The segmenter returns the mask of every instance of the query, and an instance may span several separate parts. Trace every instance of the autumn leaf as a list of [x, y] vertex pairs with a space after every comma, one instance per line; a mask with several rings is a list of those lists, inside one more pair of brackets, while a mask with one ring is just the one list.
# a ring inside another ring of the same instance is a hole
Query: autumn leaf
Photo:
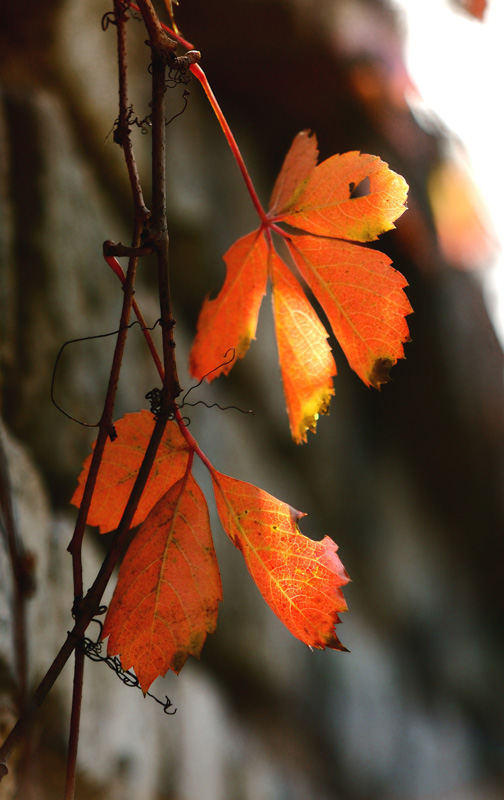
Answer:
[[[363, 242], [376, 240], [380, 234], [395, 227], [392, 223], [404, 213], [408, 187], [404, 179], [392, 171], [377, 157], [356, 152], [350, 152], [340, 155], [335, 155], [319, 164], [311, 173], [286, 209], [280, 214], [275, 214], [275, 220], [284, 222], [313, 234]], [[362, 195], [356, 190], [362, 186]]]
[[295, 138], [283, 164], [274, 186], [270, 201], [269, 211], [271, 215], [279, 215], [294, 204], [296, 199], [302, 190], [306, 180], [316, 166], [319, 154], [316, 137], [308, 131], [302, 131]]
[[[136, 478], [155, 424], [152, 414], [145, 410], [136, 413], [128, 414], [115, 423], [117, 438], [106, 443], [88, 516], [88, 524], [99, 526], [102, 534], [118, 527]], [[184, 475], [190, 452], [187, 444], [175, 422], [168, 422], [149, 477], [132, 521], [132, 527], [139, 525], [166, 491]], [[85, 459], [78, 481], [78, 485], [71, 500], [74, 505], [80, 506], [91, 460], [91, 455]]]
[[[263, 217], [259, 230], [240, 239], [226, 254], [227, 275], [223, 288], [215, 300], [205, 302], [199, 319], [196, 338], [191, 352], [190, 365], [192, 375], [199, 379], [205, 375], [209, 381], [231, 369], [233, 363], [222, 364], [224, 352], [233, 347], [238, 358], [243, 356], [255, 334], [259, 309], [268, 273], [273, 285], [273, 303], [280, 364], [291, 434], [296, 443], [306, 442], [306, 431], [315, 431], [319, 415], [327, 412], [331, 396], [334, 392], [332, 378], [337, 371], [327, 341], [327, 334], [297, 280], [273, 249], [272, 233], [282, 236], [287, 243], [295, 265], [321, 305], [350, 365], [367, 386], [378, 388], [389, 379], [389, 370], [404, 354], [403, 344], [410, 339], [405, 317], [413, 311], [404, 292], [407, 283], [403, 276], [391, 267], [391, 260], [379, 251], [357, 244], [375, 241], [380, 234], [394, 228], [394, 222], [404, 213], [408, 187], [404, 179], [375, 156], [353, 152], [333, 156], [317, 165], [318, 153], [316, 136], [304, 130], [294, 139], [273, 189], [269, 213]], [[278, 223], [285, 223], [300, 230], [285, 232]]]
[[412, 309], [402, 287], [407, 285], [404, 277], [390, 266], [391, 262], [387, 256], [377, 251], [338, 240], [308, 236], [293, 236], [288, 245], [297, 267], [319, 301], [344, 352], [350, 365], [367, 386], [371, 385], [377, 388], [388, 379], [389, 370], [404, 354], [402, 343], [410, 339], [405, 317]]
[[466, 11], [472, 16], [480, 21], [483, 21], [485, 13], [487, 9], [487, 0], [456, 0], [459, 6], [461, 7]]
[[431, 171], [427, 183], [427, 191], [432, 211], [439, 246], [446, 260], [453, 266], [460, 269], [474, 269], [485, 266], [493, 260], [498, 249], [496, 238], [489, 223], [484, 201], [464, 164], [456, 157], [442, 161]]
[[227, 252], [224, 257], [227, 269], [225, 282], [217, 297], [213, 300], [205, 299], [199, 318], [197, 332], [190, 354], [190, 370], [192, 375], [199, 380], [207, 375], [209, 381], [221, 374], [227, 374], [234, 363], [232, 359], [225, 359], [226, 354], [233, 350], [236, 359], [243, 357], [248, 349], [251, 341], [255, 336], [260, 305], [266, 290], [268, 249], [263, 236], [256, 231], [238, 240]]
[[201, 490], [190, 473], [175, 484], [157, 503], [137, 533], [127, 552], [120, 569], [118, 581], [105, 622], [102, 638], [109, 637], [107, 648], [109, 654], [120, 654], [123, 670], [133, 668], [143, 691], [147, 691], [153, 681], [171, 669], [178, 674], [189, 654], [198, 658], [208, 633], [215, 632], [219, 603], [222, 599], [221, 582], [211, 535], [207, 505]]
[[270, 254], [270, 273], [273, 291], [273, 300], [276, 334], [285, 396], [292, 437], [297, 444], [306, 440], [306, 432], [315, 430], [318, 417], [327, 411], [331, 397], [334, 393], [332, 377], [336, 374], [336, 368], [327, 339], [328, 335], [298, 282], [279, 256], [272, 250]]
[[212, 476], [217, 507], [222, 526], [231, 540], [242, 553], [248, 568], [265, 601], [294, 636], [313, 648], [345, 650], [335, 632], [335, 625], [340, 621], [338, 613], [348, 610], [341, 588], [350, 580], [337, 554], [337, 546], [327, 535], [321, 542], [315, 542], [300, 534], [297, 523], [303, 514], [257, 487], [213, 471]]

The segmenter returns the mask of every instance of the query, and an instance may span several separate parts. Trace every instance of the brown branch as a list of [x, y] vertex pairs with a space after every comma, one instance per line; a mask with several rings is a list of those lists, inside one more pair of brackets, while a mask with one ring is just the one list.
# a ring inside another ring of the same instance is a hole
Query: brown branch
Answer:
[[130, 108], [128, 98], [126, 28], [127, 17], [123, 1], [119, 0], [114, 0], [114, 10], [117, 27], [117, 36], [119, 79], [119, 115], [114, 132], [114, 141], [120, 145], [123, 150], [133, 197], [136, 221], [145, 222], [149, 216], [149, 212], [145, 204], [130, 135]]
[[[113, 139], [122, 147], [128, 172], [132, 192], [135, 214], [133, 242], [127, 253], [130, 258], [126, 277], [119, 329], [99, 431], [73, 537], [69, 547], [72, 557], [74, 580], [74, 608], [77, 624], [85, 625], [82, 630], [82, 635], [97, 610], [105, 585], [95, 605], [90, 604], [87, 609], [89, 618], [79, 603], [83, 594], [82, 565], [82, 542], [87, 518], [107, 438], [113, 436], [113, 413], [119, 377], [128, 330], [139, 252], [140, 234], [150, 215], [144, 201], [130, 134], [130, 112], [128, 98], [126, 33], [127, 16], [124, 4], [118, 0], [114, 0], [114, 11], [116, 20], [119, 82], [119, 117]], [[75, 653], [74, 676], [64, 800], [74, 800], [84, 669], [84, 652], [79, 649]]]
[[138, 247], [128, 246], [121, 243], [115, 243], [111, 240], [106, 240], [103, 245], [103, 255], [106, 256], [122, 257], [141, 256], [151, 255], [154, 250], [151, 246]]
[[174, 54], [177, 46], [177, 42], [169, 37], [167, 33], [164, 31], [153, 6], [151, 0], [138, 0], [138, 5], [149, 34], [150, 40], [150, 45], [153, 51], [153, 57], [155, 52], [165, 60], [165, 64], [170, 62], [174, 58]]
[[75, 661], [70, 724], [68, 747], [66, 777], [65, 781], [64, 800], [73, 800], [75, 792], [77, 765], [77, 756], [80, 726], [84, 672], [84, 665], [85, 655], [83, 649], [76, 647], [74, 657]]
[[156, 249], [157, 259], [158, 283], [162, 336], [164, 373], [162, 407], [162, 413], [172, 414], [175, 401], [181, 390], [178, 379], [175, 356], [175, 345], [173, 333], [175, 322], [172, 311], [169, 277], [169, 239], [166, 214], [166, 163], [165, 142], [166, 136], [165, 113], [165, 84], [166, 62], [164, 54], [153, 48], [152, 54], [152, 214], [150, 227], [151, 233], [151, 240]]

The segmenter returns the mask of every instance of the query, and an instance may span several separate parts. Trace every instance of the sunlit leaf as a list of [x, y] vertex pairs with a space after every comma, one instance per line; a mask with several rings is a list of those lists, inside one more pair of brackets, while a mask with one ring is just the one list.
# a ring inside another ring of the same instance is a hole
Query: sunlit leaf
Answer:
[[212, 476], [217, 507], [222, 526], [236, 547], [242, 552], [246, 565], [265, 601], [293, 635], [312, 648], [344, 650], [335, 632], [335, 625], [340, 621], [338, 613], [348, 610], [341, 588], [350, 580], [337, 554], [337, 546], [327, 535], [321, 542], [315, 542], [300, 534], [297, 523], [303, 514], [253, 485], [213, 472]]
[[327, 238], [300, 235], [292, 237], [288, 245], [299, 271], [318, 299], [351, 366], [364, 382], [377, 388], [388, 379], [389, 370], [404, 354], [403, 343], [410, 339], [405, 316], [411, 312], [411, 307], [403, 289], [407, 284], [403, 276], [391, 267], [390, 259], [382, 253], [369, 248]]
[[[106, 443], [88, 517], [88, 524], [99, 526], [102, 534], [118, 527], [135, 481], [155, 424], [152, 414], [144, 410], [137, 413], [128, 414], [115, 423], [117, 438]], [[132, 527], [141, 523], [156, 503], [169, 488], [184, 475], [189, 455], [189, 448], [175, 422], [168, 422], [150, 474], [132, 522]], [[76, 506], [80, 506], [91, 460], [91, 455], [86, 458], [78, 480], [78, 484], [71, 501]]]
[[314, 432], [319, 415], [327, 412], [331, 397], [334, 393], [332, 377], [336, 374], [336, 368], [327, 339], [327, 333], [297, 280], [273, 249], [270, 256], [270, 269], [273, 291], [273, 303], [278, 350], [287, 409], [292, 437], [296, 443], [305, 442], [307, 430]]
[[393, 222], [404, 213], [408, 187], [404, 179], [392, 171], [378, 157], [354, 152], [335, 155], [319, 164], [311, 173], [285, 212], [276, 217], [282, 221], [313, 234], [362, 242], [376, 240], [380, 234], [395, 227]]
[[316, 166], [318, 159], [318, 149], [316, 136], [307, 131], [302, 131], [295, 138], [288, 152], [274, 186], [270, 202], [270, 214], [275, 215], [280, 214], [293, 205], [303, 187], [304, 183]]
[[212, 300], [206, 299], [199, 316], [197, 332], [190, 354], [190, 370], [193, 377], [200, 379], [206, 375], [210, 381], [219, 375], [228, 373], [233, 363], [229, 357], [230, 351], [234, 350], [235, 359], [242, 358], [248, 350], [251, 340], [255, 338], [259, 309], [266, 289], [267, 275], [267, 246], [263, 236], [257, 230], [238, 240], [227, 252], [224, 257], [227, 269], [225, 283], [216, 298]]

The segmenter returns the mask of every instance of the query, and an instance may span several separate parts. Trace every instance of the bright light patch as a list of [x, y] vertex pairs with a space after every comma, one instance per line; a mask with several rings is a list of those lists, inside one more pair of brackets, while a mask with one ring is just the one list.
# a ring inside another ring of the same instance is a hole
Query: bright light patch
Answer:
[[504, 126], [499, 93], [500, 76], [504, 75], [504, 49], [502, 45], [502, 32], [504, 28], [504, 3], [500, 0], [490, 0], [483, 24], [455, 9], [454, 4], [437, 0], [393, 0], [393, 4], [400, 10], [406, 33], [406, 46], [405, 57], [412, 80], [417, 86], [424, 102], [461, 141], [467, 151], [474, 179], [486, 204], [490, 222], [500, 243], [501, 252], [481, 275], [490, 313], [500, 339], [504, 347], [504, 257], [502, 253], [504, 238], [504, 217], [502, 195], [504, 184], [504, 161], [501, 157]]

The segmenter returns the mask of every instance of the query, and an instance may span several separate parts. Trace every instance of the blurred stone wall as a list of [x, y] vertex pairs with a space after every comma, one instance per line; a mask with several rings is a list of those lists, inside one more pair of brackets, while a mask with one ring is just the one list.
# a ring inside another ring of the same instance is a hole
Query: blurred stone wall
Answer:
[[[248, 800], [494, 800], [503, 792], [503, 616], [502, 567], [503, 359], [484, 306], [477, 275], [455, 269], [439, 255], [425, 187], [430, 171], [443, 160], [442, 136], [419, 128], [403, 96], [408, 85], [394, 15], [382, 3], [335, 0], [181, 0], [178, 25], [203, 52], [203, 65], [240, 144], [262, 199], [266, 200], [282, 158], [297, 131], [309, 127], [318, 134], [322, 158], [351, 148], [378, 154], [411, 183], [410, 210], [381, 244], [410, 282], [409, 297], [415, 309], [406, 361], [393, 369], [393, 382], [377, 393], [362, 386], [334, 344], [339, 373], [331, 412], [305, 447], [297, 448], [289, 440], [268, 299], [262, 308], [257, 342], [228, 378], [194, 392], [192, 398], [255, 409], [255, 416], [199, 407], [187, 409], [196, 438], [219, 470], [256, 484], [308, 513], [301, 530], [314, 538], [331, 535], [354, 582], [345, 590], [350, 607], [339, 636], [352, 653], [310, 652], [288, 634], [264, 604], [211, 510], [224, 589], [217, 633], [207, 641], [201, 660], [153, 685], [158, 697], [168, 695], [178, 710], [174, 717], [123, 684], [102, 664], [87, 663], [80, 753], [79, 799]], [[24, 547], [34, 555], [35, 592], [28, 605], [30, 683], [42, 677], [71, 623], [71, 563], [66, 551], [75, 514], [68, 501], [94, 432], [68, 421], [50, 402], [50, 388], [55, 359], [63, 342], [116, 330], [121, 300], [120, 287], [100, 256], [104, 239], [129, 241], [131, 206], [122, 158], [110, 135], [117, 110], [114, 28], [103, 32], [99, 21], [110, 5], [102, 1], [54, 0], [41, 6], [31, 2], [4, 8], [0, 44], [0, 341], [3, 441], [8, 461], [16, 521]], [[201, 300], [223, 282], [222, 255], [237, 237], [256, 227], [255, 215], [235, 165], [198, 85], [192, 82], [186, 111], [168, 127], [169, 219], [179, 355], [184, 389], [191, 385], [184, 368]], [[72, 675], [69, 667], [43, 707], [31, 744], [31, 767], [0, 786], [1, 799], [14, 796], [44, 800], [61, 798]], [[68, 345], [61, 360], [55, 385], [57, 400], [71, 415], [92, 423], [99, 419], [114, 337]], [[16, 716], [11, 567], [2, 537], [0, 547], [0, 722], [7, 728]], [[146, 406], [144, 396], [157, 380], [139, 333], [132, 329], [121, 380], [117, 415]], [[147, 115], [149, 80], [143, 25], [131, 20], [131, 76], [135, 113]], [[148, 320], [157, 319], [150, 262], [141, 267], [137, 297]], [[90, 583], [101, 559], [102, 543], [91, 529], [86, 542], [86, 571]], [[149, 134], [134, 138], [143, 182], [149, 187]], [[173, 115], [184, 107], [183, 87], [176, 87], [166, 98]]]

